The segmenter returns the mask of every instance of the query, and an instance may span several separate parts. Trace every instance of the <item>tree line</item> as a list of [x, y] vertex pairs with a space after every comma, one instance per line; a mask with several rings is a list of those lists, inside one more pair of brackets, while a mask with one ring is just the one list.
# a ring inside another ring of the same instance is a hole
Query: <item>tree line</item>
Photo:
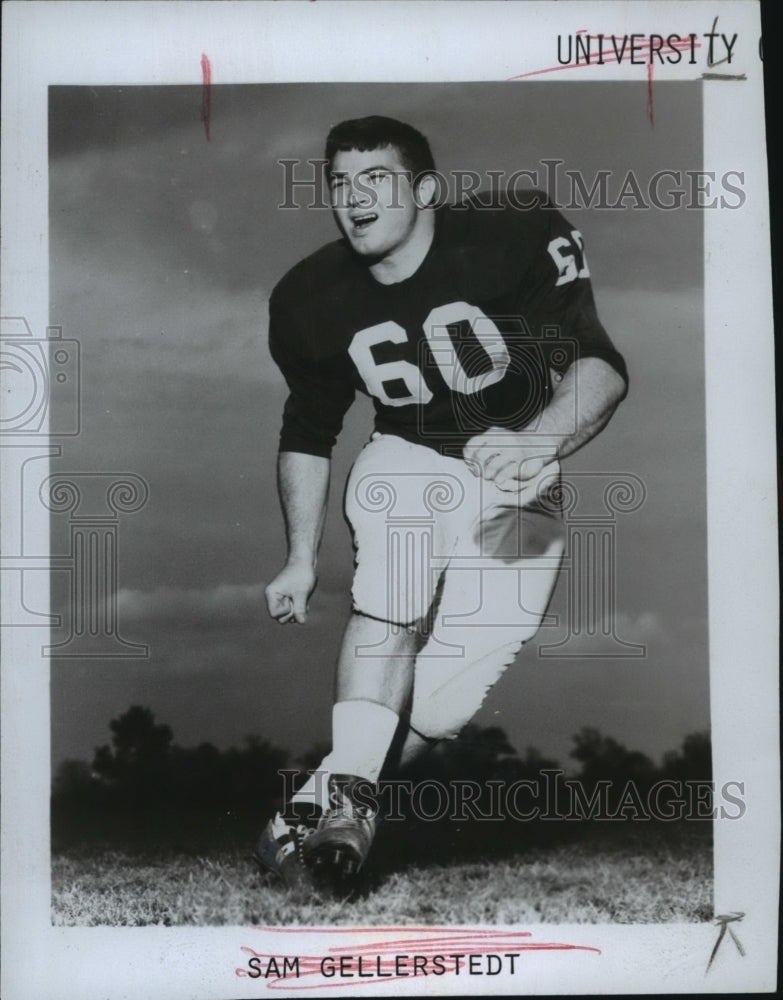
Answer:
[[[239, 747], [220, 750], [207, 741], [189, 749], [176, 745], [171, 727], [157, 721], [151, 709], [136, 704], [110, 722], [111, 742], [96, 748], [92, 761], [66, 760], [55, 771], [52, 787], [52, 829], [54, 846], [88, 840], [147, 840], [151, 838], [190, 840], [241, 839], [278, 805], [284, 787], [279, 772], [283, 769], [298, 770], [302, 782], [308, 769], [315, 768], [328, 748], [317, 744], [293, 762], [289, 752], [267, 740], [248, 736]], [[657, 782], [708, 782], [711, 777], [710, 734], [698, 731], [686, 736], [680, 747], [665, 754], [660, 764], [591, 727], [584, 727], [572, 737], [570, 780], [577, 782], [586, 799], [603, 783], [609, 805], [616, 803], [630, 782], [642, 799]], [[480, 727], [469, 723], [458, 739], [440, 743], [418, 764], [387, 776], [394, 780], [441, 782], [446, 786], [473, 784], [481, 793], [471, 809], [491, 808], [488, 796], [491, 785], [539, 782], [563, 771], [559, 763], [530, 746], [519, 755], [501, 727]]]

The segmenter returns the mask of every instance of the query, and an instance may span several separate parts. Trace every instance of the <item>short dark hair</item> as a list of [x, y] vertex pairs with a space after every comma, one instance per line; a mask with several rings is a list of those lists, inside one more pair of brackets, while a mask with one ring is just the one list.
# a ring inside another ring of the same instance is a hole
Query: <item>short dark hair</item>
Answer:
[[327, 137], [324, 156], [326, 176], [330, 179], [334, 157], [338, 152], [356, 150], [363, 152], [381, 148], [393, 147], [398, 151], [402, 164], [411, 173], [413, 181], [426, 174], [435, 172], [435, 163], [429, 144], [425, 136], [412, 126], [392, 118], [381, 116], [370, 116], [344, 121], [333, 127]]

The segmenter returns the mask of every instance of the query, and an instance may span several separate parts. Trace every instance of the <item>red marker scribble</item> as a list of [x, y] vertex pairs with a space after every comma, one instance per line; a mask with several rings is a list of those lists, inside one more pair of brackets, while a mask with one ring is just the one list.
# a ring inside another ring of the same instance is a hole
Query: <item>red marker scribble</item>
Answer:
[[[508, 80], [516, 80], [538, 75], [575, 69], [588, 65], [593, 66], [612, 65], [630, 61], [634, 55], [647, 55], [647, 115], [651, 125], [654, 125], [653, 100], [654, 63], [652, 59], [653, 51], [661, 57], [677, 52], [693, 51], [701, 47], [701, 43], [691, 36], [674, 38], [670, 36], [653, 49], [651, 41], [638, 42], [632, 47], [626, 44], [618, 51], [613, 45], [611, 49], [602, 45], [597, 49], [591, 46], [589, 52], [576, 61], [531, 71], [513, 76]], [[602, 35], [588, 34], [586, 29], [581, 29], [575, 33], [584, 36], [588, 40], [602, 43], [612, 36], [607, 33]]]
[[531, 932], [480, 930], [448, 930], [441, 928], [347, 928], [316, 930], [305, 928], [288, 929], [255, 927], [260, 932], [323, 936], [328, 934], [350, 936], [351, 944], [337, 944], [325, 955], [300, 954], [306, 945], [295, 954], [259, 952], [248, 946], [240, 947], [247, 957], [247, 968], [235, 968], [235, 976], [242, 978], [264, 978], [268, 989], [308, 990], [314, 986], [313, 977], [318, 978], [318, 988], [359, 986], [420, 976], [491, 975], [516, 973], [525, 953], [533, 951], [582, 951], [601, 955], [599, 948], [560, 942], [533, 941]]
[[211, 73], [211, 64], [206, 54], [202, 54], [200, 59], [202, 74], [202, 91], [201, 120], [204, 126], [206, 139], [210, 142], [211, 91], [211, 86], [212, 82]]

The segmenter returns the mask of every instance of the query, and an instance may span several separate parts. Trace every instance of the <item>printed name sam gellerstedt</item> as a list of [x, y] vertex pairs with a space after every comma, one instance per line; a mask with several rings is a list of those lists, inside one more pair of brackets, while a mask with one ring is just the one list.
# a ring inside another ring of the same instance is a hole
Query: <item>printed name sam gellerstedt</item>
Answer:
[[[327, 955], [320, 959], [317, 968], [323, 978], [397, 978], [410, 976], [455, 974], [480, 975], [498, 975], [502, 972], [515, 973], [515, 961], [522, 953], [459, 953], [428, 955], [411, 954], [391, 955]], [[248, 961], [248, 978], [300, 978], [300, 958], [296, 956], [275, 957], [253, 956]], [[308, 973], [316, 960], [307, 958]]]
[[732, 63], [733, 49], [738, 37], [736, 33], [730, 36], [714, 31], [684, 35], [673, 33], [668, 35], [639, 33], [618, 35], [601, 33], [593, 35], [582, 32], [557, 37], [557, 58], [560, 65], [603, 64], [628, 62], [641, 65], [655, 62], [677, 64], [687, 57], [689, 65], [697, 64], [696, 49], [704, 47], [708, 66], [724, 62]]

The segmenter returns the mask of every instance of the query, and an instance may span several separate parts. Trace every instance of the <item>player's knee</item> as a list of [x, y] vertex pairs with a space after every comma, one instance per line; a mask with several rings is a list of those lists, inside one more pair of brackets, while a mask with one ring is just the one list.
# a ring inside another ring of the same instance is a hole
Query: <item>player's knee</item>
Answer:
[[474, 699], [451, 701], [447, 693], [438, 693], [418, 699], [414, 698], [410, 713], [410, 725], [425, 741], [454, 740], [479, 709], [486, 695], [486, 689], [475, 693]]
[[390, 616], [380, 607], [376, 609], [364, 602], [360, 605], [354, 600], [352, 604], [352, 613], [363, 618], [367, 618], [386, 625], [390, 628], [401, 631], [408, 635], [420, 635], [422, 630], [422, 619], [404, 620], [398, 620]]
[[426, 658], [426, 646], [416, 659], [413, 699], [411, 709], [411, 726], [428, 737], [439, 738], [454, 738], [481, 707], [488, 693], [514, 660], [522, 645], [522, 640], [517, 639], [494, 645], [491, 649], [473, 650], [470, 661], [463, 663], [445, 660], [441, 657]]
[[466, 718], [456, 718], [438, 698], [429, 698], [423, 700], [413, 707], [411, 711], [411, 726], [428, 742], [443, 739], [455, 739], [462, 728], [466, 725], [473, 713]]
[[416, 615], [407, 615], [400, 611], [386, 608], [382, 605], [374, 606], [365, 602], [359, 603], [355, 601], [351, 605], [353, 613], [385, 623], [392, 628], [402, 630], [411, 635], [423, 635], [422, 618]]
[[373, 548], [363, 549], [357, 551], [357, 565], [352, 588], [353, 608], [360, 613], [398, 625], [417, 628], [426, 620], [433, 600], [433, 593], [422, 581], [422, 573], [411, 566], [400, 567], [386, 559], [386, 553]]

